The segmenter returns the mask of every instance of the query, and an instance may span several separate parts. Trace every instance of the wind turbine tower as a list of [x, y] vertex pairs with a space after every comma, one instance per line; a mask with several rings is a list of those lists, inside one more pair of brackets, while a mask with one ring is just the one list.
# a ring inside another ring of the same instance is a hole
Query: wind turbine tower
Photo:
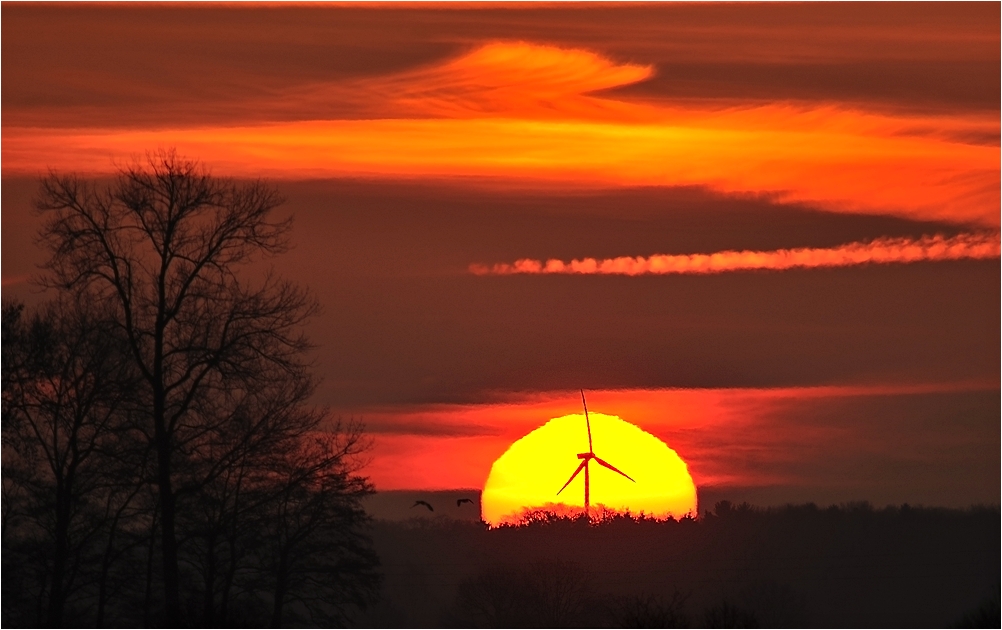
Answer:
[[589, 463], [593, 460], [598, 464], [634, 482], [636, 481], [625, 473], [600, 458], [594, 453], [590, 422], [585, 397], [582, 388], [581, 395], [586, 423], [589, 450], [585, 453], [578, 453], [577, 458], [582, 460], [578, 467], [557, 494], [558, 496], [569, 485], [578, 474], [584, 471], [584, 503], [585, 515], [590, 518], [590, 478]]

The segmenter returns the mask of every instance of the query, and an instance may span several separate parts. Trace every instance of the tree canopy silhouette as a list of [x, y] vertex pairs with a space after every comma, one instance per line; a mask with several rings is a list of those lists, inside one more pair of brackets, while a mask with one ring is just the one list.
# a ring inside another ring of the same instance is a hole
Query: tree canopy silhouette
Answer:
[[[283, 201], [275, 190], [261, 181], [237, 182], [213, 176], [204, 166], [163, 149], [120, 171], [110, 185], [54, 172], [41, 181], [37, 207], [46, 219], [40, 237], [49, 254], [41, 284], [98, 315], [108, 337], [118, 342], [117, 366], [130, 376], [128, 413], [118, 415], [116, 426], [148, 450], [150, 466], [132, 469], [134, 485], [154, 488], [143, 529], [150, 543], [158, 532], [165, 623], [174, 627], [182, 623], [182, 563], [192, 566], [204, 583], [204, 624], [224, 623], [228, 597], [250, 558], [259, 565], [273, 562], [264, 544], [248, 542], [268, 529], [295, 533], [279, 540], [271, 618], [281, 624], [283, 603], [297, 590], [306, 549], [324, 548], [334, 555], [324, 561], [310, 557], [354, 603], [363, 604], [374, 586], [375, 559], [358, 527], [366, 521], [358, 501], [372, 490], [353, 458], [365, 445], [359, 425], [328, 422], [324, 413], [305, 404], [316, 387], [305, 354], [309, 347], [301, 326], [318, 308], [307, 291], [268, 272], [249, 273], [249, 266], [286, 249], [291, 219], [275, 219], [273, 210]], [[198, 561], [185, 560], [178, 548], [183, 541], [197, 551]], [[350, 565], [357, 581], [339, 582], [335, 575]], [[4, 325], [20, 316], [20, 309], [5, 309]], [[318, 536], [343, 539], [344, 544], [320, 545]], [[148, 547], [147, 574], [153, 568], [153, 546]], [[328, 619], [341, 615], [336, 606], [326, 608]], [[302, 602], [316, 594], [298, 593]], [[49, 615], [48, 621], [59, 624], [61, 617]]]

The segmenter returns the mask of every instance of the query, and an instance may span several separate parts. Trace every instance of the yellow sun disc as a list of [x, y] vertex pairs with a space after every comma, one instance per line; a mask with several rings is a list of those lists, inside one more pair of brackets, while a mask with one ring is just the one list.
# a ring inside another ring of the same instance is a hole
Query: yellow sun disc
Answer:
[[[607, 509], [662, 518], [695, 515], [697, 508], [696, 489], [685, 463], [677, 454], [658, 438], [615, 416], [590, 413], [594, 454], [636, 481], [631, 481], [593, 460], [589, 464], [590, 505], [598, 512], [603, 505]], [[583, 461], [576, 456], [589, 451], [584, 414], [574, 414], [553, 419], [515, 442], [493, 465], [482, 493], [482, 519], [490, 525], [513, 521], [524, 510], [553, 506], [555, 512], [579, 511], [583, 508], [585, 476], [583, 471], [557, 496], [559, 491]]]

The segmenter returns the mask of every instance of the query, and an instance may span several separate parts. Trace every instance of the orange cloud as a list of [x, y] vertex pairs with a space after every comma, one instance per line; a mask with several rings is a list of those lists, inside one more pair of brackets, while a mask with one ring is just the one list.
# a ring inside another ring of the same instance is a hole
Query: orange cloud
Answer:
[[586, 96], [590, 93], [640, 82], [654, 75], [654, 67], [647, 65], [619, 64], [587, 50], [562, 48], [522, 42], [493, 42], [481, 46], [460, 57], [435, 66], [390, 77], [361, 81], [353, 88], [368, 93], [397, 107], [405, 116], [420, 115], [453, 118], [474, 118], [487, 116], [543, 118], [547, 119], [573, 117], [594, 119], [629, 114], [629, 106], [624, 103]]
[[[361, 175], [384, 177], [486, 177], [509, 181], [551, 182], [565, 187], [625, 185], [706, 186], [724, 193], [765, 193], [783, 201], [806, 202], [836, 211], [875, 213], [999, 226], [1000, 180], [999, 123], [995, 117], [973, 114], [932, 116], [868, 112], [835, 106], [809, 107], [786, 103], [715, 108], [630, 101], [595, 92], [641, 81], [653, 75], [651, 66], [617, 63], [592, 52], [517, 42], [493, 42], [438, 65], [386, 77], [312, 87], [286, 96], [281, 107], [302, 109], [312, 119], [238, 126], [181, 127], [170, 129], [48, 129], [4, 126], [2, 133], [4, 173], [43, 172], [50, 169], [106, 173], [112, 164], [158, 146], [173, 146], [183, 153], [201, 158], [225, 175], [301, 178]], [[352, 113], [332, 117], [349, 100]], [[262, 110], [274, 110], [277, 104], [261, 102]]]
[[476, 264], [470, 265], [470, 271], [476, 275], [543, 274], [593, 274], [616, 275], [679, 274], [703, 274], [750, 270], [783, 270], [797, 268], [841, 267], [871, 264], [903, 263], [968, 259], [990, 259], [1000, 257], [1000, 234], [963, 234], [948, 238], [940, 235], [924, 237], [920, 239], [900, 238], [882, 238], [866, 243], [856, 242], [833, 248], [804, 248], [767, 251], [725, 251], [708, 254], [657, 255], [647, 257], [622, 257], [598, 260], [593, 258], [577, 259], [567, 262], [556, 259], [546, 260], [520, 259], [511, 264], [501, 263], [492, 267]]

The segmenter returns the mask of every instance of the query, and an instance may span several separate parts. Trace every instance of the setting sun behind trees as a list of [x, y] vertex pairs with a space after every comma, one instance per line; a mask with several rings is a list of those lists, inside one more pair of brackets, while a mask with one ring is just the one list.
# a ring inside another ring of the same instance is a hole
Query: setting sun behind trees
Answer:
[[[525, 512], [535, 509], [547, 509], [559, 513], [580, 513], [584, 504], [583, 489], [584, 475], [579, 475], [558, 497], [557, 493], [579, 464], [576, 454], [588, 451], [588, 445], [584, 414], [573, 414], [552, 419], [515, 442], [493, 464], [482, 493], [482, 519], [492, 526], [516, 522]], [[661, 440], [616, 416], [590, 412], [595, 452], [635, 480], [631, 481], [599, 465], [591, 466], [591, 505], [599, 512], [604, 509], [663, 518], [695, 515], [697, 508], [696, 489], [685, 462]]]

